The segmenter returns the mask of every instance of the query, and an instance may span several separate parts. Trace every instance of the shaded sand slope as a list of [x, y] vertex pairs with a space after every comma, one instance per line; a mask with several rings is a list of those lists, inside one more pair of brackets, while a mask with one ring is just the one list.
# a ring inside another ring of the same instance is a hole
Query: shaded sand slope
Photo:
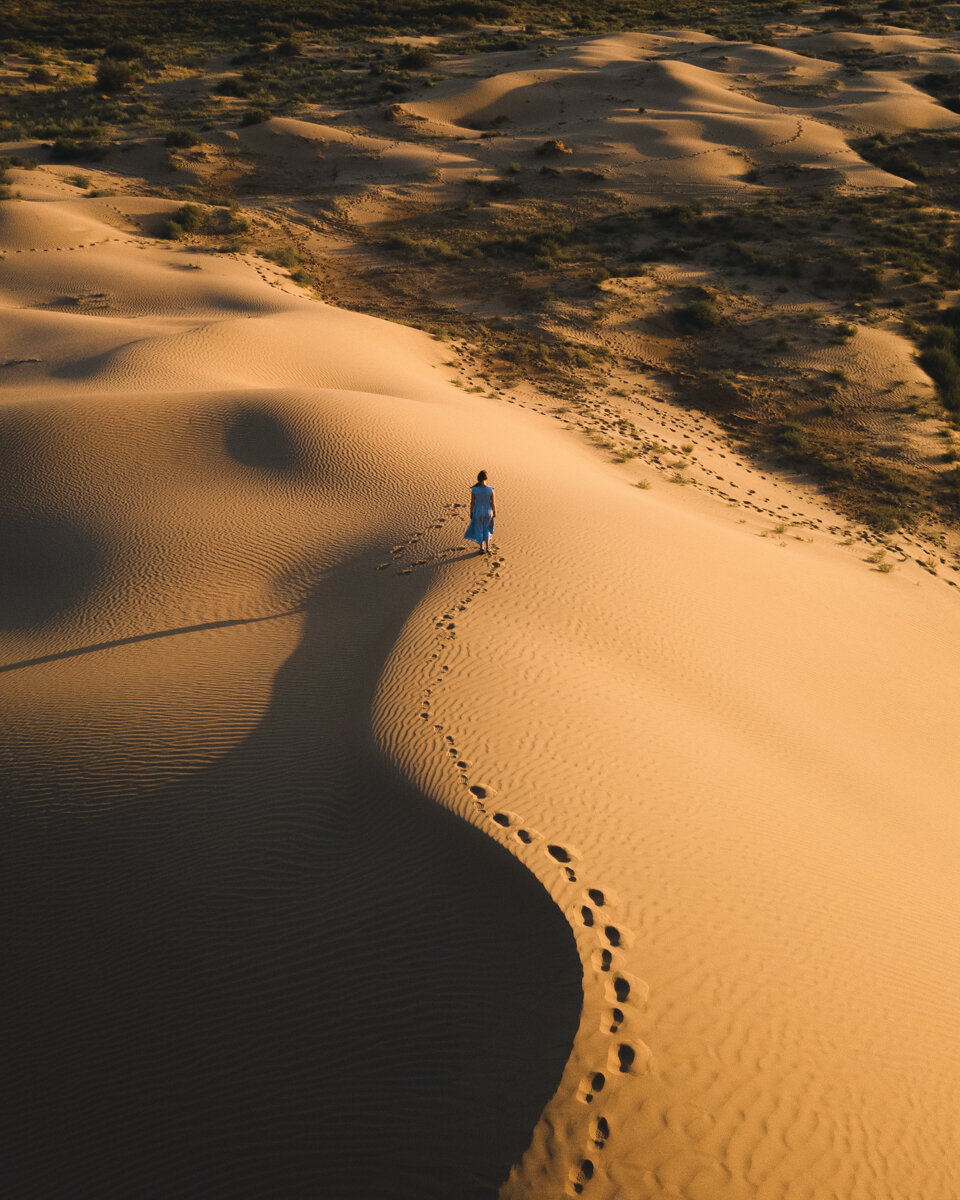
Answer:
[[[285, 296], [234, 262], [231, 283], [190, 271], [190, 286], [169, 286], [170, 311], [140, 318], [30, 308], [62, 287], [56, 257], [13, 244], [44, 263], [20, 299], [12, 272], [4, 279], [12, 320], [4, 329], [4, 378], [0, 609], [3, 646], [2, 883], [8, 952], [3, 984], [5, 1177], [19, 1196], [183, 1195], [491, 1196], [521, 1152], [562, 1071], [581, 1009], [580, 967], [568, 926], [539, 883], [503, 850], [397, 778], [374, 747], [367, 718], [380, 666], [429, 577], [402, 579], [375, 571], [384, 551], [436, 505], [439, 483], [404, 484], [405, 467], [437, 456], [429, 403], [373, 394], [389, 380], [430, 395], [432, 347], [423, 335], [324, 310], [301, 295]], [[283, 303], [295, 328], [257, 345], [249, 361], [281, 381], [313, 369], [313, 384], [350, 380], [371, 392], [287, 391], [209, 387], [243, 372], [235, 341], [216, 360], [204, 332], [232, 319], [238, 291], [253, 322], [270, 323]], [[144, 246], [126, 276], [91, 246], [81, 268], [103, 306], [125, 315], [185, 257]], [[193, 313], [179, 331], [179, 373], [164, 371], [170, 326], [183, 306]], [[172, 393], [171, 376], [204, 388]], [[88, 330], [95, 346], [75, 370]]]
[[[168, 312], [134, 322], [105, 313], [99, 360], [74, 379], [62, 342], [96, 315], [17, 309], [17, 356], [38, 360], [8, 367], [5, 518], [24, 570], [2, 579], [6, 886], [12, 890], [20, 968], [11, 974], [23, 1114], [48, 1140], [19, 1139], [23, 1175], [46, 1180], [51, 1124], [89, 1191], [159, 1177], [164, 1188], [258, 1195], [274, 1176], [288, 1193], [457, 1197], [496, 1186], [519, 1156], [502, 1196], [705, 1199], [952, 1196], [960, 1187], [954, 1102], [960, 1084], [955, 811], [958, 611], [950, 591], [917, 567], [885, 576], [823, 544], [762, 539], [708, 497], [667, 486], [641, 493], [569, 435], [535, 416], [449, 387], [439, 346], [422, 334], [333, 310], [254, 279], [252, 265], [218, 266], [249, 299], [243, 324], [219, 299], [228, 282], [205, 271], [173, 274], [187, 252], [141, 243], [141, 270], [179, 281]], [[488, 561], [463, 555], [461, 501], [480, 464], [499, 489], [498, 553]], [[191, 325], [179, 327], [176, 369], [192, 390], [172, 395], [163, 374], [165, 340], [179, 304], [191, 305]], [[99, 248], [90, 248], [89, 280], [123, 314], [140, 284], [96, 286]], [[104, 1147], [102, 1117], [121, 1128], [119, 1149], [87, 1158], [88, 1142]], [[61, 1078], [70, 1053], [76, 1064], [65, 1092], [32, 1084]], [[38, 1061], [24, 1047], [42, 1029], [51, 1053]], [[222, 324], [243, 334], [217, 343]]]
[[[490, 842], [398, 780], [378, 759], [363, 720], [372, 681], [368, 665], [387, 652], [405, 604], [371, 603], [371, 564], [365, 560], [329, 574], [309, 603], [298, 644], [276, 676], [268, 704], [251, 733], [215, 762], [159, 789], [144, 788], [114, 804], [108, 787], [59, 782], [51, 796], [6, 795], [2, 857], [8, 952], [5, 1083], [20, 1099], [5, 1120], [6, 1172], [18, 1195], [488, 1196], [524, 1147], [568, 1051], [579, 1008], [578, 972], [562, 917], [530, 875]], [[252, 670], [243, 636], [216, 637], [218, 657], [232, 660], [235, 687]], [[142, 672], [136, 645], [98, 654], [126, 672]], [[206, 636], [194, 633], [164, 657], [172, 673]], [[64, 685], [80, 690], [93, 667], [85, 660], [57, 673]], [[232, 695], [222, 722], [239, 722], [245, 715]], [[163, 720], [144, 695], [141, 719]]]

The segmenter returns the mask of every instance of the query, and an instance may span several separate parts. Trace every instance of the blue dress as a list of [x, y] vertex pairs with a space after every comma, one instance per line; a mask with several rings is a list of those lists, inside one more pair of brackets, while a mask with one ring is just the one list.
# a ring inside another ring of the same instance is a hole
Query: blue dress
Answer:
[[493, 487], [485, 485], [474, 485], [471, 489], [474, 498], [473, 515], [464, 536], [465, 540], [470, 540], [480, 544], [488, 540], [492, 537], [494, 529], [494, 519], [492, 507], [493, 493]]

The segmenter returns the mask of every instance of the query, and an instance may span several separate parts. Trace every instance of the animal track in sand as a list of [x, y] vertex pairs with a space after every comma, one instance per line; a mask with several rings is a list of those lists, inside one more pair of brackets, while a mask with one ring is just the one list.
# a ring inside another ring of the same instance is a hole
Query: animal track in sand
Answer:
[[[562, 873], [561, 880], [568, 885], [578, 883], [574, 865], [579, 863], [580, 854], [566, 843], [549, 839], [525, 821], [521, 814], [489, 803], [497, 791], [486, 782], [477, 781], [471, 759], [464, 755], [454, 735], [447, 732], [443, 717], [442, 688], [449, 678], [450, 664], [443, 661], [458, 633], [457, 615], [489, 590], [490, 585], [499, 580], [506, 560], [499, 554], [486, 560], [459, 598], [451, 601], [432, 618], [435, 643], [426, 661], [435, 664], [421, 696], [418, 711], [422, 726], [437, 752], [450, 761], [480, 821], [490, 835], [514, 848], [541, 845], [545, 860]], [[615, 961], [622, 947], [633, 941], [629, 931], [609, 919], [612, 897], [609, 889], [591, 886], [583, 888], [567, 917], [582, 936], [598, 939], [584, 966], [592, 966], [597, 983], [603, 980], [600, 1032], [603, 1037], [616, 1037], [629, 1020], [628, 1002], [632, 996], [646, 997], [646, 985], [628, 978]], [[607, 1051], [604, 1069], [590, 1071], [580, 1082], [576, 1095], [583, 1104], [591, 1105], [608, 1084], [608, 1080], [639, 1073], [651, 1056], [642, 1043], [624, 1041], [621, 1036]], [[610, 1136], [609, 1122], [600, 1115], [590, 1122], [581, 1151], [568, 1169], [567, 1195], [583, 1195], [596, 1173], [596, 1154], [603, 1150]], [[390, 549], [390, 558], [403, 574], [413, 568], [403, 560], [425, 531], [418, 530], [405, 542]], [[428, 524], [427, 531], [439, 529], [449, 517], [457, 517], [460, 506], [454, 505], [448, 514]], [[444, 561], [442, 549], [430, 559], [422, 559], [413, 566]], [[379, 571], [392, 564], [389, 560], [376, 567]]]

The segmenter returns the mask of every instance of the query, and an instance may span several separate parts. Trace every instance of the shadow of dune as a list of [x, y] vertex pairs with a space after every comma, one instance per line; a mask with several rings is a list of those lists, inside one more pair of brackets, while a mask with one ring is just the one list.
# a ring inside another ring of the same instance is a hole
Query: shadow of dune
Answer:
[[20, 1197], [336, 1197], [457, 1200], [494, 1196], [560, 1078], [579, 1020], [582, 971], [569, 925], [535, 878], [502, 848], [400, 779], [376, 750], [368, 725], [376, 677], [412, 605], [417, 582], [384, 578], [366, 561], [342, 567], [308, 602], [302, 641], [277, 674], [269, 711], [236, 749], [201, 771], [121, 806], [83, 809], [83, 786], [51, 806], [0, 802], [0, 894], [5, 915], [3, 1139], [7, 1190]]
[[78, 523], [66, 517], [40, 514], [10, 513], [0, 515], [0, 629], [21, 629], [40, 625], [67, 611], [84, 598], [97, 582], [103, 567], [103, 553], [94, 536]]

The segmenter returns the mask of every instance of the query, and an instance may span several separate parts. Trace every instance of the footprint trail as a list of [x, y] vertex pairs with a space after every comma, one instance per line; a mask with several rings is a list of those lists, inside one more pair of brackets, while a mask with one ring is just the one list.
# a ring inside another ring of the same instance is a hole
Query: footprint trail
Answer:
[[[450, 677], [450, 664], [444, 661], [458, 636], [457, 617], [500, 581], [507, 562], [503, 553], [492, 553], [488, 556], [470, 555], [470, 561], [479, 567], [460, 595], [432, 618], [433, 645], [427, 652], [432, 667], [416, 708], [431, 754], [447, 759], [485, 831], [517, 855], [523, 847], [542, 846], [543, 881], [556, 898], [557, 889], [549, 884], [552, 871], [561, 889], [573, 889], [575, 893], [562, 907], [575, 932], [593, 940], [593, 951], [586, 953], [578, 935], [584, 970], [584, 988], [592, 986], [602, 994], [600, 1033], [608, 1042], [604, 1062], [582, 1077], [575, 1096], [589, 1111], [584, 1124], [582, 1151], [574, 1155], [566, 1174], [565, 1191], [568, 1196], [583, 1196], [598, 1177], [604, 1150], [615, 1133], [602, 1109], [614, 1086], [623, 1084], [623, 1077], [645, 1073], [650, 1067], [651, 1052], [643, 1042], [626, 1035], [639, 1007], [644, 1005], [650, 989], [619, 968], [620, 951], [633, 940], [631, 932], [613, 920], [610, 891], [594, 884], [584, 885], [580, 856], [573, 847], [544, 835], [516, 812], [494, 801], [495, 789], [477, 779], [475, 758], [459, 745], [443, 720], [443, 694]], [[442, 529], [449, 520], [462, 521], [461, 504], [450, 504], [441, 516], [415, 531], [405, 542], [393, 547], [376, 570], [394, 568], [396, 575], [406, 575], [420, 568], [437, 565], [463, 552], [462, 543], [414, 558], [428, 534]]]

